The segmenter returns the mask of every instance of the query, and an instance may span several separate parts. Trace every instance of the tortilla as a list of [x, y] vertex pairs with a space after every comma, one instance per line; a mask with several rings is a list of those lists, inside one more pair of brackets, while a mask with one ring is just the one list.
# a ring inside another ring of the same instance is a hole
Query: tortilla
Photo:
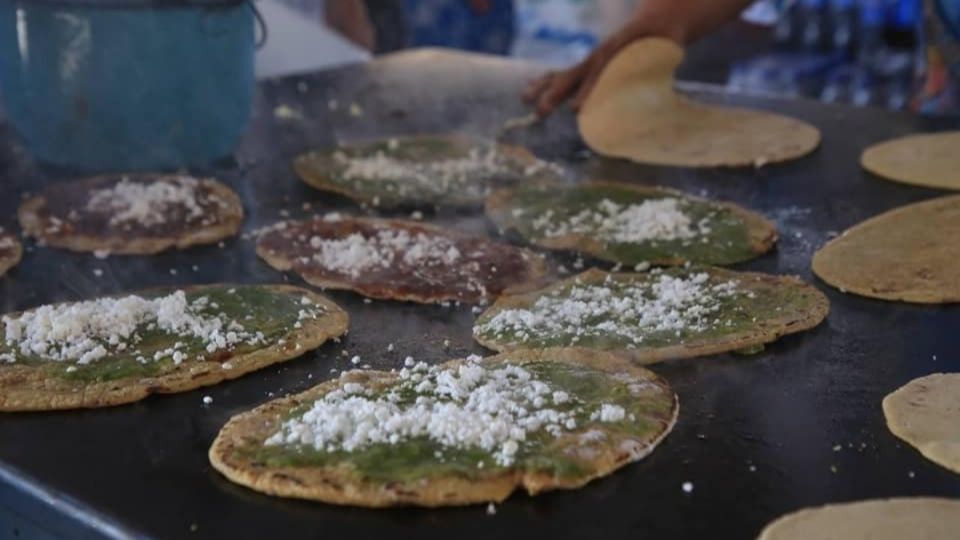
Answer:
[[[510, 464], [499, 464], [496, 452], [477, 446], [458, 446], [436, 442], [428, 435], [360, 446], [349, 452], [329, 445], [318, 451], [311, 445], [286, 443], [264, 444], [284, 428], [284, 422], [303, 418], [304, 412], [323, 396], [352, 384], [386, 393], [389, 386], [403, 380], [404, 373], [356, 370], [297, 395], [275, 400], [231, 419], [218, 435], [209, 452], [211, 464], [231, 481], [271, 495], [315, 500], [328, 503], [372, 507], [411, 505], [434, 507], [502, 501], [520, 487], [532, 495], [555, 489], [574, 489], [648, 455], [673, 428], [678, 412], [677, 399], [665, 381], [650, 372], [609, 354], [571, 349], [520, 351], [479, 360], [484, 369], [497, 369], [507, 365], [519, 366], [551, 384], [550, 390], [564, 389], [569, 399], [558, 406], [556, 397], [545, 406], [558, 411], [587, 411], [619, 408], [619, 416], [577, 414], [576, 426], [559, 428], [552, 436], [543, 427], [527, 433], [527, 438], [516, 448]], [[462, 368], [468, 360], [443, 364], [444, 369]], [[398, 402], [408, 409], [417, 392]]]
[[901, 540], [907, 539], [926, 540], [955, 540], [960, 526], [960, 501], [951, 499], [927, 497], [907, 497], [903, 498], [881, 499], [829, 505], [801, 510], [784, 516], [769, 524], [761, 533], [758, 540]]
[[19, 263], [22, 257], [22, 246], [16, 236], [7, 232], [0, 226], [0, 276], [5, 275], [8, 271]]
[[475, 321], [473, 338], [485, 347], [501, 352], [529, 348], [574, 346], [615, 352], [642, 364], [735, 351], [756, 352], [782, 336], [813, 328], [827, 316], [829, 305], [826, 297], [815, 288], [795, 277], [729, 271], [717, 268], [672, 269], [642, 273], [608, 273], [594, 269], [529, 293], [502, 296]]
[[915, 379], [884, 398], [882, 405], [888, 427], [898, 437], [917, 449], [930, 460], [954, 472], [960, 473], [960, 373], [938, 373]]
[[539, 160], [524, 148], [494, 143], [458, 134], [407, 136], [356, 142], [329, 149], [310, 152], [297, 157], [294, 162], [294, 170], [304, 182], [320, 190], [338, 193], [358, 202], [384, 208], [438, 206], [467, 207], [481, 205], [491, 188], [530, 179], [563, 177], [555, 166]]
[[646, 38], [635, 42], [621, 50], [605, 68], [581, 108], [577, 118], [580, 134], [588, 146], [598, 154], [629, 159], [640, 163], [688, 167], [755, 166], [798, 158], [812, 152], [820, 142], [819, 130], [804, 122], [772, 113], [698, 103], [675, 92], [673, 74], [683, 58], [684, 50], [668, 39]]
[[957, 233], [960, 229], [960, 196], [948, 196], [900, 207], [869, 219], [849, 229], [816, 252], [812, 261], [813, 272], [827, 283], [845, 292], [884, 300], [931, 304], [960, 302], [960, 244], [957, 240]]
[[912, 135], [887, 141], [871, 146], [864, 151], [861, 157], [861, 165], [870, 172], [886, 179], [909, 184], [935, 188], [960, 190], [960, 131]]
[[242, 222], [243, 210], [239, 197], [227, 186], [213, 179], [198, 179], [188, 176], [151, 173], [105, 175], [52, 185], [22, 203], [18, 212], [19, 221], [26, 235], [34, 237], [42, 244], [77, 251], [93, 251], [111, 254], [151, 254], [172, 248], [184, 249], [193, 245], [215, 243], [236, 234]]
[[257, 254], [274, 268], [283, 271], [291, 270], [316, 287], [350, 290], [371, 298], [430, 303], [452, 301], [470, 303], [485, 301], [508, 289], [529, 288], [541, 282], [546, 272], [544, 258], [527, 250], [415, 221], [336, 217], [282, 222], [259, 236]]
[[[155, 393], [177, 393], [235, 378], [264, 367], [297, 357], [344, 333], [347, 327], [347, 314], [323, 296], [304, 289], [283, 285], [206, 285], [183, 289], [188, 302], [206, 296], [211, 303], [206, 313], [222, 312], [249, 332], [262, 331], [263, 339], [253, 343], [245, 341], [208, 352], [196, 338], [137, 325], [136, 331], [143, 339], [122, 350], [101, 340], [108, 350], [106, 355], [85, 364], [72, 361], [57, 361], [43, 353], [22, 354], [17, 342], [9, 343], [11, 328], [8, 319], [20, 317], [20, 312], [4, 316], [8, 341], [0, 342], [0, 411], [32, 411], [103, 407], [135, 402]], [[158, 298], [177, 290], [169, 288], [141, 292], [141, 298]], [[177, 351], [184, 355], [176, 364]], [[75, 303], [60, 306], [79, 306]]]
[[[771, 249], [777, 238], [775, 226], [761, 216], [731, 203], [706, 200], [669, 189], [608, 182], [595, 181], [568, 187], [533, 183], [496, 191], [486, 201], [487, 216], [502, 230], [515, 230], [530, 243], [550, 249], [570, 249], [605, 260], [631, 265], [647, 262], [655, 264], [681, 264], [688, 261], [705, 264], [730, 264], [751, 259]], [[672, 227], [662, 224], [677, 213], [690, 223]], [[675, 202], [676, 208], [669, 211], [653, 210], [652, 205]]]

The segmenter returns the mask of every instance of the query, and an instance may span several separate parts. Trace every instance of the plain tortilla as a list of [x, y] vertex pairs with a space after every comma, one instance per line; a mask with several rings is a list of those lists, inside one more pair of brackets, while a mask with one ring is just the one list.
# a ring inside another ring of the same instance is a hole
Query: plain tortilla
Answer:
[[[741, 350], [746, 350], [772, 342], [785, 335], [801, 332], [815, 327], [825, 319], [829, 311], [829, 301], [820, 291], [796, 277], [731, 271], [719, 268], [705, 268], [705, 272], [717, 281], [737, 280], [739, 290], [750, 291], [759, 296], [775, 291], [792, 291], [799, 298], [791, 304], [782, 305], [775, 315], [756, 319], [752, 327], [713, 337], [697, 337], [681, 343], [661, 346], [641, 346], [631, 349], [626, 348], [609, 350], [641, 364], [650, 364], [666, 360], [697, 357]], [[479, 327], [502, 311], [510, 309], [529, 309], [539, 298], [574, 284], [601, 284], [606, 282], [608, 277], [618, 280], [633, 280], [643, 275], [628, 273], [607, 273], [597, 269], [591, 269], [571, 278], [554, 283], [542, 289], [521, 294], [502, 296], [476, 319], [474, 330], [474, 339], [483, 346], [499, 352], [522, 350], [531, 346], [523, 341], [505, 341], [492, 337], [485, 337], [479, 334]]]
[[889, 180], [921, 186], [946, 189], [960, 190], [960, 131], [912, 135], [883, 142], [867, 148], [861, 156], [861, 165], [870, 172]]
[[916, 497], [872, 500], [829, 505], [799, 511], [783, 516], [770, 524], [760, 533], [759, 540], [956, 540], [960, 531], [960, 501], [944, 498]]
[[[132, 377], [100, 382], [71, 381], [66, 379], [49, 377], [44, 374], [42, 367], [25, 365], [0, 363], [0, 412], [39, 411], [105, 407], [135, 402], [154, 394], [178, 393], [236, 378], [253, 371], [300, 356], [329, 340], [340, 336], [347, 331], [348, 314], [326, 297], [305, 289], [284, 285], [265, 285], [264, 287], [278, 293], [297, 294], [308, 298], [326, 311], [322, 317], [304, 320], [300, 328], [293, 328], [281, 340], [241, 355], [200, 361], [186, 361], [163, 374], [147, 377]], [[203, 289], [203, 285], [192, 289]]]
[[843, 291], [878, 299], [930, 304], [960, 302], [960, 244], [957, 234], [960, 229], [960, 194], [912, 204], [892, 210], [862, 222], [831, 241], [814, 254], [812, 265], [814, 273], [829, 284]]
[[882, 405], [888, 427], [894, 434], [919, 450], [925, 457], [954, 472], [960, 473], [960, 373], [939, 373], [915, 379], [884, 398]]
[[642, 436], [626, 438], [612, 436], [591, 444], [590, 462], [594, 469], [585, 475], [562, 477], [517, 469], [510, 469], [469, 479], [458, 475], [439, 476], [387, 483], [362, 478], [343, 467], [267, 467], [242, 450], [261, 444], [278, 429], [284, 415], [295, 407], [312, 402], [343, 384], [350, 382], [373, 385], [388, 384], [398, 376], [394, 373], [360, 370], [344, 373], [342, 377], [321, 384], [303, 393], [273, 401], [232, 418], [219, 433], [209, 452], [211, 464], [231, 481], [271, 495], [320, 501], [328, 503], [372, 507], [412, 505], [429, 507], [450, 506], [502, 501], [520, 487], [532, 495], [554, 489], [574, 489], [648, 455], [673, 428], [679, 408], [676, 397], [665, 381], [651, 372], [610, 354], [574, 349], [545, 349], [524, 351], [485, 358], [483, 362], [528, 361], [551, 361], [585, 365], [616, 377], [628, 377], [642, 381], [638, 386], [646, 397], [637, 398], [662, 401], [668, 413], [663, 417], [637, 419], [645, 428]]
[[683, 58], [683, 49], [668, 39], [646, 38], [627, 46], [607, 65], [581, 108], [578, 118], [579, 131], [586, 144], [598, 154], [629, 159], [640, 163], [689, 167], [755, 166], [797, 158], [812, 152], [820, 142], [819, 130], [804, 122], [772, 113], [697, 103], [675, 92], [673, 74]]

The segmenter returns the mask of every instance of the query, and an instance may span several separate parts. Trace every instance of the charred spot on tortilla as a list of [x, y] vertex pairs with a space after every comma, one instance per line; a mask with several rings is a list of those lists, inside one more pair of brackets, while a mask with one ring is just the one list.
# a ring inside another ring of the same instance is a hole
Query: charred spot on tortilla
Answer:
[[54, 184], [23, 202], [18, 212], [19, 221], [25, 233], [45, 245], [79, 251], [92, 251], [116, 254], [150, 254], [171, 248], [182, 249], [193, 245], [214, 243], [236, 234], [242, 222], [243, 210], [239, 197], [227, 186], [213, 179], [170, 174], [139, 173], [107, 175]]
[[0, 276], [5, 275], [8, 271], [19, 263], [22, 257], [22, 245], [16, 236], [0, 227]]
[[546, 272], [544, 258], [527, 250], [416, 221], [345, 217], [337, 215], [300, 221], [280, 222], [261, 234], [257, 242], [257, 253], [271, 266], [282, 271], [292, 270], [310, 284], [324, 288], [347, 289], [372, 298], [431, 303], [451, 301], [469, 303], [485, 301], [505, 291], [539, 284]]

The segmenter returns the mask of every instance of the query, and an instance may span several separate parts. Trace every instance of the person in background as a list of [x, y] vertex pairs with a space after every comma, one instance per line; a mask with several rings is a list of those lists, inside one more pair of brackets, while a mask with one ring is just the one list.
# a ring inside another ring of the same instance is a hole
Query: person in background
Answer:
[[[539, 116], [547, 115], [567, 100], [576, 111], [586, 98], [606, 64], [623, 48], [636, 40], [648, 37], [668, 38], [684, 46], [709, 33], [737, 15], [751, 4], [753, 0], [640, 0], [632, 15], [625, 25], [601, 42], [584, 60], [565, 70], [549, 72], [529, 83], [523, 94], [524, 99], [534, 107]], [[923, 110], [926, 103], [943, 98], [940, 94], [945, 92], [947, 78], [960, 79], [960, 0], [923, 0], [929, 65], [925, 78], [926, 83], [915, 101], [917, 109]]]
[[514, 39], [515, 25], [513, 0], [328, 0], [325, 7], [327, 24], [358, 45], [378, 54], [408, 47], [439, 46], [493, 54], [507, 54]]

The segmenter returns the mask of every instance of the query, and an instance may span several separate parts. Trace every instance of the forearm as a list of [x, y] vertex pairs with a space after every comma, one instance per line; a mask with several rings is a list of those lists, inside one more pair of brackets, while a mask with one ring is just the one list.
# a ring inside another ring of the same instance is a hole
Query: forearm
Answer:
[[753, 0], [641, 0], [629, 22], [611, 38], [615, 41], [623, 41], [627, 43], [644, 36], [657, 36], [671, 39], [681, 45], [685, 45], [709, 33], [724, 23], [734, 18], [743, 10], [751, 4]]

